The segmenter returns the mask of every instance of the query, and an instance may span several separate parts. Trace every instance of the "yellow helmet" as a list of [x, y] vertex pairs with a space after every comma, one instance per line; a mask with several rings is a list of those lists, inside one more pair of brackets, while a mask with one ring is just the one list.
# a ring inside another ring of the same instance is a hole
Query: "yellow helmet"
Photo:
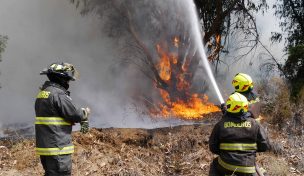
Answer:
[[248, 101], [246, 97], [241, 94], [237, 92], [231, 94], [227, 100], [226, 103], [227, 111], [231, 113], [247, 112], [248, 110]]
[[244, 91], [252, 90], [253, 88], [253, 83], [252, 78], [248, 75], [243, 73], [240, 73], [236, 74], [232, 82], [233, 87], [234, 87], [236, 92], [246, 92]]

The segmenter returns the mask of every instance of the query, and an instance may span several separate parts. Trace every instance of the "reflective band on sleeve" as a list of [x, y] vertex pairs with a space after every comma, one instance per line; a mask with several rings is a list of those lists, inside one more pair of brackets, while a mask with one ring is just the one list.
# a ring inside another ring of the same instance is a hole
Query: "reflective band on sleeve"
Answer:
[[246, 173], [250, 174], [251, 173], [255, 173], [256, 171], [254, 166], [250, 167], [242, 166], [238, 166], [229, 164], [223, 161], [222, 161], [220, 157], [218, 157], [218, 163], [224, 168], [233, 172]]
[[36, 119], [35, 124], [46, 125], [71, 125], [71, 123], [64, 120], [64, 118], [60, 117], [36, 117]]
[[221, 143], [220, 145], [220, 149], [223, 150], [228, 150], [232, 151], [236, 150], [241, 151], [256, 150], [257, 148], [257, 144], [255, 143], [247, 144], [249, 143]]
[[61, 148], [36, 148], [36, 153], [39, 155], [49, 156], [52, 155], [59, 155], [70, 154], [74, 152], [74, 146], [72, 145], [73, 146], [68, 146]]

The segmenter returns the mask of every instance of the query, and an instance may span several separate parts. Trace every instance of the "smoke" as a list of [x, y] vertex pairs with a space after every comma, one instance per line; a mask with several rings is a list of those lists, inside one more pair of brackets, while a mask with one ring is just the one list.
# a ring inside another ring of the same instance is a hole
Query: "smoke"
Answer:
[[[137, 69], [133, 66], [121, 64], [122, 53], [122, 49], [129, 36], [117, 36], [113, 37], [111, 33], [104, 31], [109, 30], [106, 20], [95, 13], [90, 13], [83, 16], [80, 14], [80, 10], [68, 1], [56, 0], [30, 0], [26, 1], [10, 0], [2, 0], [0, 8], [1, 21], [0, 32], [9, 36], [8, 46], [3, 56], [3, 61], [0, 66], [2, 74], [0, 80], [3, 87], [0, 90], [0, 119], [2, 124], [19, 123], [26, 123], [33, 124], [35, 115], [34, 110], [34, 105], [35, 97], [40, 87], [46, 79], [45, 75], [40, 77], [39, 72], [53, 62], [60, 61], [70, 62], [76, 66], [80, 73], [80, 80], [71, 83], [71, 96], [77, 106], [89, 106], [92, 110], [91, 120], [92, 126], [101, 127], [143, 127], [152, 128], [177, 123], [178, 120], [170, 120], [158, 121], [145, 117], [139, 117], [138, 113], [135, 111], [130, 98], [136, 91], [144, 91], [146, 87], [150, 86]], [[140, 85], [143, 89], [137, 90], [136, 85]], [[143, 19], [136, 19], [139, 21], [145, 20]], [[123, 33], [125, 29], [120, 28]]]
[[[3, 56], [3, 61], [0, 66], [2, 74], [0, 80], [3, 87], [0, 91], [0, 115], [1, 123], [28, 123], [33, 124], [35, 115], [34, 110], [34, 101], [39, 87], [46, 80], [46, 76], [40, 76], [39, 72], [53, 62], [62, 61], [73, 63], [79, 71], [81, 75], [80, 80], [71, 83], [71, 95], [75, 103], [81, 106], [88, 106], [92, 108], [92, 121], [101, 127], [118, 126], [124, 126], [123, 117], [124, 107], [122, 105], [127, 97], [123, 85], [128, 80], [115, 79], [110, 70], [113, 65], [117, 56], [118, 49], [112, 39], [103, 34], [100, 29], [102, 28], [100, 20], [95, 15], [81, 16], [78, 10], [69, 1], [55, 0], [42, 1], [38, 0], [21, 1], [15, 0], [3, 0], [0, 7], [1, 21], [0, 32], [9, 36], [8, 46]], [[136, 124], [137, 120], [130, 123]], [[126, 127], [130, 121], [126, 121]]]
[[[0, 8], [1, 23], [0, 34], [8, 35], [9, 39], [6, 50], [3, 54], [3, 61], [0, 65], [1, 75], [0, 80], [2, 87], [0, 91], [0, 119], [2, 124], [13, 123], [26, 123], [33, 124], [35, 115], [34, 110], [34, 101], [39, 88], [46, 79], [45, 75], [40, 77], [39, 72], [53, 62], [60, 61], [70, 62], [76, 66], [80, 73], [80, 80], [71, 83], [71, 95], [75, 103], [79, 106], [88, 106], [92, 108], [91, 125], [98, 127], [142, 127], [151, 128], [182, 123], [176, 120], [155, 121], [148, 117], [138, 114], [137, 105], [133, 106], [132, 97], [135, 93], [142, 94], [154, 94], [151, 90], [153, 86], [152, 82], [141, 72], [137, 66], [143, 66], [144, 63], [130, 64], [130, 58], [137, 58], [143, 55], [131, 46], [135, 43], [134, 37], [130, 36], [130, 28], [128, 28], [128, 20], [122, 17], [127, 15], [110, 6], [114, 1], [107, 1], [91, 0], [89, 6], [85, 8], [80, 7], [77, 9], [75, 4], [71, 4], [68, 0], [29, 0], [25, 1], [11, 0], [2, 0]], [[174, 3], [174, 0], [168, 1], [159, 0], [155, 1], [129, 1], [125, 4], [120, 1], [116, 1], [119, 8], [124, 8], [123, 4], [131, 11], [132, 22], [141, 39], [149, 50], [155, 50], [155, 43], [164, 37], [170, 37], [178, 30], [188, 26], [182, 4]], [[203, 71], [199, 70], [193, 79], [208, 80]], [[176, 21], [185, 21], [184, 26], [179, 26]], [[151, 57], [156, 58], [157, 53], [153, 53]], [[163, 19], [165, 23], [161, 24], [159, 19]], [[231, 76], [225, 78], [231, 80]], [[163, 32], [168, 32], [165, 36]]]

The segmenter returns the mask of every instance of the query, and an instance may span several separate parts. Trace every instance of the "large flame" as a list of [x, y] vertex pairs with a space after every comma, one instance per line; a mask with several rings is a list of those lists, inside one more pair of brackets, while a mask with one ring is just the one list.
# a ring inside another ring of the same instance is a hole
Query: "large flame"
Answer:
[[209, 102], [208, 101], [208, 96], [204, 94], [202, 98], [199, 94], [192, 94], [189, 100], [185, 102], [186, 101], [180, 100], [180, 99], [174, 102], [170, 101], [169, 95], [166, 91], [162, 90], [160, 90], [161, 95], [165, 103], [166, 104], [160, 104], [161, 114], [164, 117], [178, 117], [188, 119], [199, 119], [203, 117], [203, 116], [212, 112], [218, 112], [219, 108], [213, 104]]
[[[160, 58], [157, 66], [159, 74], [162, 80], [166, 82], [170, 86], [176, 86], [172, 89], [175, 89], [178, 95], [182, 94], [182, 97], [171, 97], [176, 94], [169, 94], [169, 90], [159, 88], [159, 92], [162, 100], [158, 105], [158, 110], [154, 109], [151, 110], [152, 114], [163, 117], [175, 117], [187, 119], [200, 119], [205, 115], [214, 112], [218, 112], [220, 109], [216, 106], [208, 101], [208, 96], [206, 95], [194, 93], [190, 94], [190, 83], [186, 80], [185, 76], [190, 73], [187, 72], [188, 68], [187, 62], [182, 62], [181, 69], [177, 66], [178, 62], [178, 57], [176, 53], [172, 52], [166, 52], [159, 43], [156, 48]], [[179, 39], [176, 37], [174, 37], [172, 43], [177, 49], [179, 46]]]

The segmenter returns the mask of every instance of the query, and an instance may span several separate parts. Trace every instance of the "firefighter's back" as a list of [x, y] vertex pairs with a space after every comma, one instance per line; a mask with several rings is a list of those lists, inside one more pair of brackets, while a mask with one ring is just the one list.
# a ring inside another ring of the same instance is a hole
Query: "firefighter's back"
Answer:
[[248, 166], [248, 168], [243, 170], [251, 170], [255, 164], [255, 155], [257, 148], [257, 143], [258, 129], [259, 127], [256, 121], [252, 117], [247, 117], [244, 121], [240, 118], [227, 115], [219, 122], [219, 131], [220, 129], [219, 136], [220, 145], [219, 164], [228, 166], [227, 164], [238, 166], [244, 166], [244, 168]]

